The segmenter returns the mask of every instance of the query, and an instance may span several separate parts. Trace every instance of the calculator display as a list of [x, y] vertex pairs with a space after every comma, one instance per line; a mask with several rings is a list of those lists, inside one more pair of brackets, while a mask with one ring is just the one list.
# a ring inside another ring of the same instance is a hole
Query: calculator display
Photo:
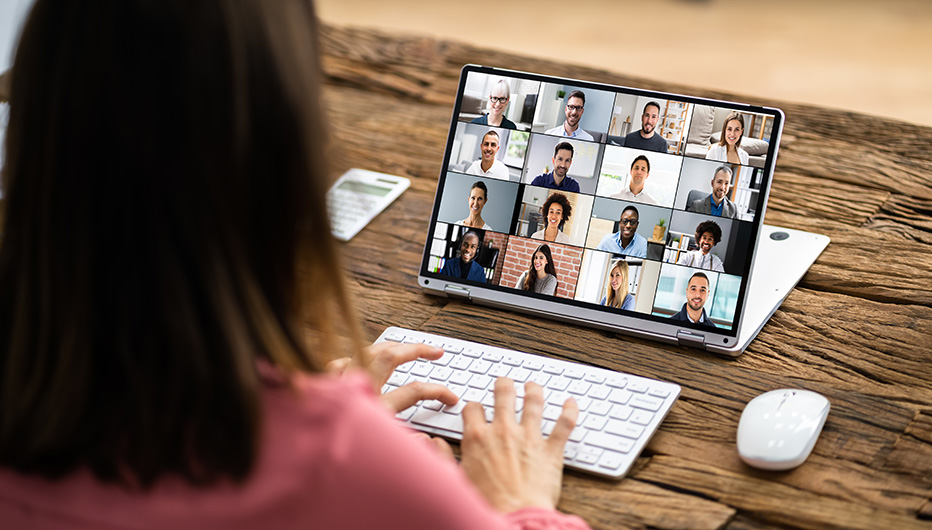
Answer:
[[359, 193], [381, 197], [386, 196], [391, 190], [391, 189], [351, 180], [346, 180], [339, 184], [337, 189], [344, 191]]

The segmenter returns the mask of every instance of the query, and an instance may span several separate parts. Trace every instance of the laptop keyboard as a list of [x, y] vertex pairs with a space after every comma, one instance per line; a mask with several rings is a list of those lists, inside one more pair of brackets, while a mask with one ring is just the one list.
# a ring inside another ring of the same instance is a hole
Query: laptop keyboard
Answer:
[[487, 422], [494, 416], [494, 380], [500, 376], [514, 379], [517, 395], [516, 409], [520, 418], [525, 382], [534, 381], [543, 387], [545, 401], [541, 431], [546, 436], [551, 432], [567, 398], [575, 397], [581, 413], [564, 451], [564, 462], [567, 467], [619, 480], [628, 472], [681, 393], [678, 385], [573, 362], [555, 359], [419, 331], [390, 327], [385, 330], [376, 342], [423, 343], [445, 349], [443, 357], [434, 361], [418, 360], [399, 366], [382, 389], [383, 394], [412, 381], [429, 382], [448, 386], [461, 400], [452, 408], [434, 400], [424, 401], [397, 414], [398, 418], [418, 430], [460, 441], [463, 427], [461, 413], [466, 402], [477, 401], [484, 405]]

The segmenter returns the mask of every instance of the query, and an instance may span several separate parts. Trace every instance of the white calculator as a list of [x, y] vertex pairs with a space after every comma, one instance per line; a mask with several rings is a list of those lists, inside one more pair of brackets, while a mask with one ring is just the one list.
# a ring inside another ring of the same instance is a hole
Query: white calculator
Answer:
[[339, 240], [348, 241], [409, 187], [410, 180], [403, 177], [354, 168], [344, 173], [332, 186], [327, 195], [327, 201], [332, 233]]

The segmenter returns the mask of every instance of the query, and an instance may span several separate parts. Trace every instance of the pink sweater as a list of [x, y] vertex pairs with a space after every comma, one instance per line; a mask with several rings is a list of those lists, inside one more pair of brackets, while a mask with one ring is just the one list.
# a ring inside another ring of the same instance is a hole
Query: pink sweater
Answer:
[[524, 509], [504, 516], [495, 512], [469, 483], [456, 464], [444, 460], [424, 442], [414, 438], [383, 409], [361, 373], [338, 379], [327, 376], [300, 376], [293, 389], [269, 386], [264, 394], [265, 423], [260, 453], [252, 477], [242, 486], [226, 484], [200, 490], [175, 477], [162, 478], [149, 493], [131, 493], [118, 486], [100, 484], [86, 469], [54, 483], [0, 469], [0, 527], [7, 529], [203, 529], [366, 528], [435, 529], [588, 529], [581, 519], [545, 509]]

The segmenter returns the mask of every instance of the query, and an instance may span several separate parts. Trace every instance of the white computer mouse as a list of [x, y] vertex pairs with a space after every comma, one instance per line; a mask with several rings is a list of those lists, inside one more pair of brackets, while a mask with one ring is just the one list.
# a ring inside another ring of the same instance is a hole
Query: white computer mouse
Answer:
[[754, 467], [770, 470], [787, 470], [798, 466], [804, 462], [810, 454], [823, 427], [830, 409], [830, 402], [820, 394], [806, 390], [790, 389], [781, 389], [767, 392], [753, 399], [746, 405], [739, 422], [737, 434], [737, 447], [741, 460]]

